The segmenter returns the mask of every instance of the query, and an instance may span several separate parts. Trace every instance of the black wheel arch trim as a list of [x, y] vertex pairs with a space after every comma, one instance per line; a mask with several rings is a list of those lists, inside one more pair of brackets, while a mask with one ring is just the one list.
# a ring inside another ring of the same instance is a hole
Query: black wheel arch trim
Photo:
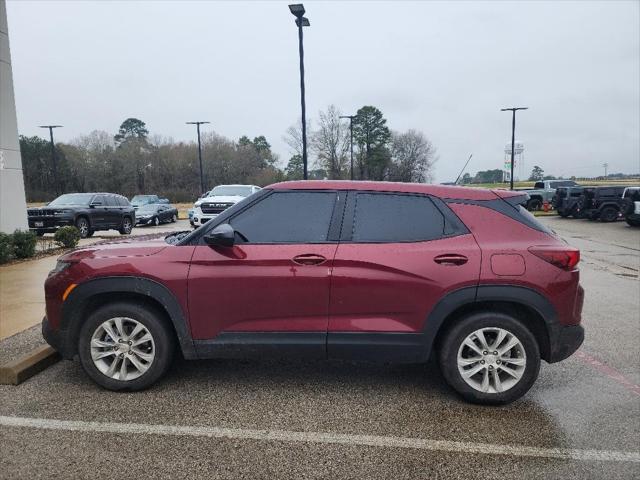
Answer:
[[127, 276], [111, 276], [89, 280], [77, 286], [70, 294], [62, 306], [61, 325], [60, 323], [58, 346], [63, 357], [72, 358], [77, 352], [77, 340], [82, 322], [81, 314], [92, 298], [104, 294], [134, 294], [149, 298], [162, 306], [173, 326], [184, 357], [188, 359], [197, 358], [186, 315], [173, 293], [164, 285], [154, 280], [145, 277]]
[[[549, 342], [548, 352], [544, 352], [543, 358], [549, 362], [554, 361], [555, 353], [559, 347], [555, 344], [563, 327], [559, 322], [555, 308], [541, 293], [527, 287], [512, 285], [481, 285], [461, 288], [446, 295], [439, 301], [428, 315], [423, 328], [427, 359], [434, 346], [434, 342], [445, 322], [452, 314], [461, 308], [480, 302], [506, 302], [524, 306], [534, 310], [543, 320], [546, 327], [546, 332]], [[541, 353], [544, 349], [541, 344]]]

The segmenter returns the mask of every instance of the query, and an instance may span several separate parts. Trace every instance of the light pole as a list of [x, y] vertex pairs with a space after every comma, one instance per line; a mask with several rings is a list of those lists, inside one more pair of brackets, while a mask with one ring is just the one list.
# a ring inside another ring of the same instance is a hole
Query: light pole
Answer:
[[349, 118], [350, 122], [350, 180], [354, 181], [354, 175], [353, 152], [353, 119], [358, 117], [355, 115], [347, 115], [345, 116], [341, 116], [338, 118], [345, 119]]
[[56, 196], [60, 195], [59, 188], [58, 173], [57, 169], [57, 165], [53, 133], [53, 128], [62, 128], [62, 125], [43, 125], [39, 128], [44, 128], [49, 129], [50, 137], [51, 157], [54, 176], [54, 188]]
[[200, 125], [205, 124], [211, 123], [207, 121], [194, 121], [192, 122], [186, 122], [186, 124], [195, 124], [197, 128], [198, 150], [200, 177], [201, 194], [205, 193], [203, 170], [202, 158], [201, 149]]
[[303, 16], [305, 12], [303, 4], [290, 4], [289, 8], [291, 12], [296, 18], [296, 24], [298, 28], [299, 48], [300, 74], [301, 105], [302, 125], [302, 150], [303, 162], [303, 177], [306, 181], [308, 177], [307, 158], [306, 114], [305, 95], [304, 70], [303, 29], [303, 27], [311, 26], [309, 20]]
[[525, 110], [529, 107], [512, 107], [510, 108], [504, 108], [500, 111], [512, 111], [512, 127], [511, 150], [511, 161], [510, 168], [511, 172], [510, 177], [510, 190], [514, 190], [514, 182], [513, 178], [514, 172], [514, 166], [515, 144], [515, 126], [516, 110]]

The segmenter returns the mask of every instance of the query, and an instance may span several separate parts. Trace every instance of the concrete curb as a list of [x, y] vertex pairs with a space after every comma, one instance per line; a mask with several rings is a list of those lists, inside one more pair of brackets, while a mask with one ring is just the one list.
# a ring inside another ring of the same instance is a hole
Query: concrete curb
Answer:
[[4, 364], [0, 366], [0, 384], [5, 385], [18, 385], [33, 376], [60, 360], [60, 356], [57, 351], [48, 345], [42, 345], [22, 357], [18, 359]]

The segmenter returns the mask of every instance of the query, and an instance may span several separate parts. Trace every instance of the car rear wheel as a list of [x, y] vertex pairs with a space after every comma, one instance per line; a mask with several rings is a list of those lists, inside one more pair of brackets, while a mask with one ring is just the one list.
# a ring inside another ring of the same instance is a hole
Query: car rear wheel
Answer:
[[101, 386], [110, 390], [139, 390], [149, 387], [163, 375], [171, 364], [174, 350], [174, 339], [160, 313], [154, 309], [126, 302], [120, 302], [101, 307], [90, 316], [80, 330], [78, 350], [82, 366], [88, 375]]
[[126, 234], [130, 234], [132, 230], [133, 226], [131, 219], [128, 217], [124, 217], [121, 227], [119, 230], [119, 233], [124, 235]]
[[78, 230], [81, 238], [87, 238], [89, 235], [90, 230], [90, 226], [88, 221], [87, 218], [83, 217], [79, 217], [76, 221], [76, 227]]
[[535, 337], [522, 323], [512, 316], [499, 312], [484, 312], [469, 315], [456, 322], [446, 333], [440, 346], [440, 368], [448, 384], [464, 398], [473, 403], [498, 405], [512, 402], [523, 396], [531, 387], [537, 378], [540, 365], [540, 353]]
[[613, 221], [617, 220], [618, 215], [618, 211], [615, 207], [609, 206], [604, 208], [603, 208], [600, 214], [600, 220], [604, 222], [613, 222]]

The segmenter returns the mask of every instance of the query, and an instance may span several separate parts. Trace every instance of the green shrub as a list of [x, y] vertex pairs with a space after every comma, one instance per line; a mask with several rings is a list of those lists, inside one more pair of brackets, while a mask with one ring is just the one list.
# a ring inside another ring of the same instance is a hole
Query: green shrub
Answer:
[[74, 248], [77, 246], [80, 239], [80, 234], [78, 229], [74, 226], [66, 226], [58, 229], [54, 235], [54, 239], [57, 244], [66, 248]]
[[13, 239], [12, 235], [9, 235], [4, 233], [0, 233], [0, 264], [8, 262], [11, 258], [13, 254]]
[[36, 234], [32, 232], [16, 230], [13, 234], [13, 253], [18, 258], [28, 258], [34, 256], [36, 248]]

